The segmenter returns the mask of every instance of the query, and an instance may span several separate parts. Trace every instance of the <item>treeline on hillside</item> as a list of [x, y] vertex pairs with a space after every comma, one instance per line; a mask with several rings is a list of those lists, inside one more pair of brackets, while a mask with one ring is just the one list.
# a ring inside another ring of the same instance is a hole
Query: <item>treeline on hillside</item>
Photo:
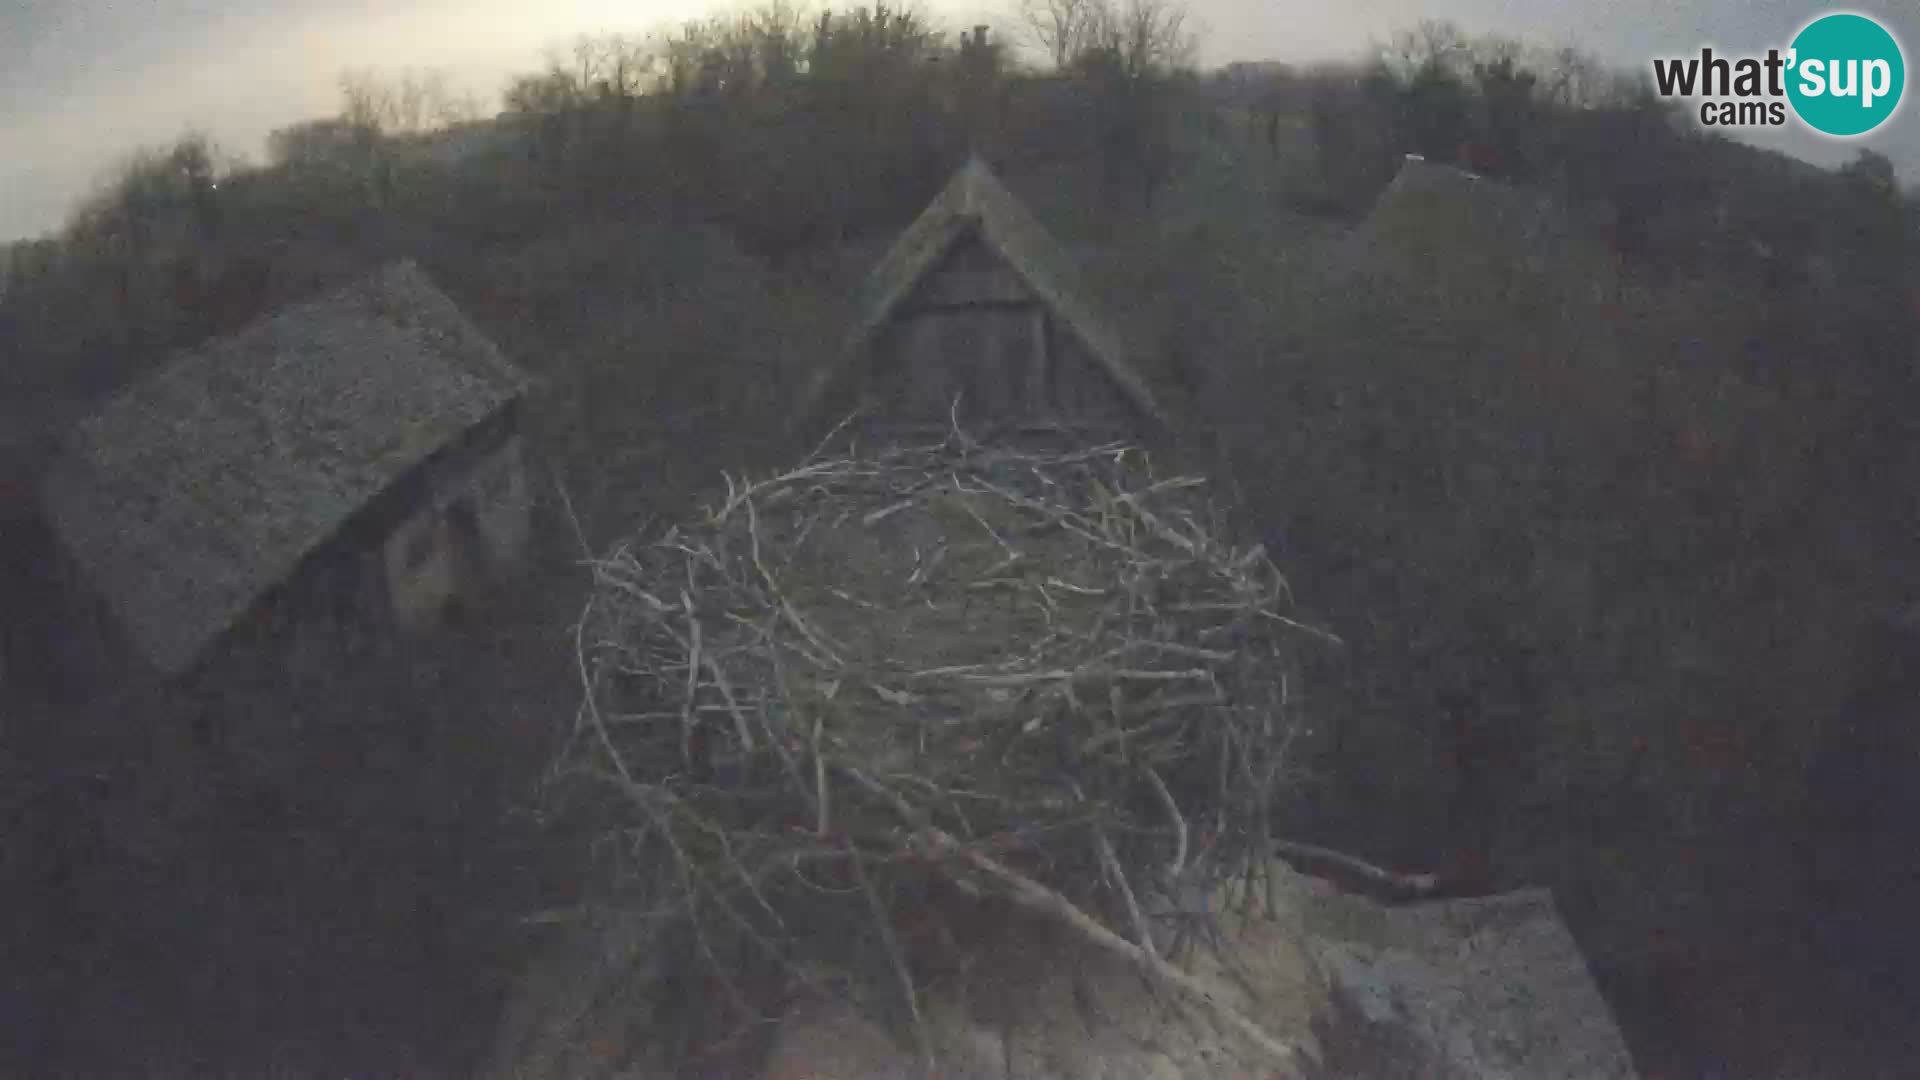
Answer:
[[[915, 12], [878, 5], [802, 15], [783, 4], [693, 23], [647, 37], [593, 35], [509, 84], [497, 120], [476, 121], [478, 106], [429, 72], [343, 74], [341, 113], [275, 132], [266, 164], [248, 168], [199, 135], [130, 157], [116, 179], [86, 199], [57, 237], [11, 248], [0, 306], [0, 338], [18, 360], [1, 377], [24, 396], [86, 400], [173, 349], [208, 336], [370, 261], [404, 251], [458, 269], [478, 251], [532, 241], [567, 221], [610, 216], [723, 227], [749, 252], [772, 260], [904, 224], [970, 148], [994, 158], [1029, 153], [1097, 159], [1113, 200], [1150, 198], [1172, 167], [1166, 103], [1194, 52], [1179, 9], [1159, 0], [1076, 0], [1067, 36], [1053, 49], [1060, 68], [1045, 75], [1020, 70], [1003, 34], [943, 32]], [[1017, 86], [1046, 114], [1042, 122], [1009, 108]]]
[[[923, 204], [958, 159], [970, 150], [991, 156], [1007, 150], [1009, 79], [1021, 74], [1004, 37], [989, 39], [984, 25], [950, 38], [911, 11], [877, 6], [804, 18], [778, 4], [753, 14], [690, 24], [652, 43], [614, 36], [580, 41], [569, 59], [555, 58], [545, 71], [517, 78], [505, 94], [509, 120], [527, 133], [526, 150], [545, 178], [589, 201], [655, 196], [680, 220], [720, 221], [737, 229], [750, 249], [772, 257], [903, 220]], [[1098, 154], [1114, 185], [1139, 184], [1150, 194], [1167, 170], [1165, 118], [1158, 106], [1166, 84], [1192, 55], [1179, 12], [1154, 0], [1131, 0], [1122, 8], [1081, 0], [1072, 35], [1057, 52], [1058, 72], [1076, 84], [1089, 108], [1072, 120], [1066, 146]]]
[[583, 202], [599, 204], [625, 198], [656, 199], [670, 218], [729, 224], [756, 250], [773, 256], [839, 238], [866, 219], [899, 217], [931, 189], [965, 140], [963, 109], [984, 109], [995, 79], [1000, 51], [967, 38], [957, 52], [915, 15], [878, 7], [845, 14], [825, 13], [809, 27], [788, 10], [682, 27], [654, 50], [617, 37], [579, 43], [572, 63], [519, 79], [507, 90], [508, 121], [525, 133], [530, 163], [542, 181]]
[[47, 395], [65, 395], [89, 368], [111, 364], [110, 355], [195, 340], [219, 321], [201, 256], [215, 246], [227, 223], [229, 205], [219, 188], [236, 163], [203, 135], [187, 134], [168, 147], [139, 150], [127, 156], [113, 180], [79, 204], [63, 231], [54, 236], [11, 246], [0, 297], [0, 350], [9, 360], [0, 378], [7, 394], [22, 403]]

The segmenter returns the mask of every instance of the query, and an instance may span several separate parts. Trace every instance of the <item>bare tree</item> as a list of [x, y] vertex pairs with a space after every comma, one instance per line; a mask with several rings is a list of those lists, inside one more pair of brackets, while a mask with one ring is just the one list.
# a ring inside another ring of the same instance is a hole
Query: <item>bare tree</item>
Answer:
[[590, 35], [582, 34], [575, 39], [571, 50], [574, 80], [577, 85], [583, 88], [592, 87], [601, 81], [605, 51], [601, 40]]
[[870, 8], [858, 8], [838, 18], [824, 12], [815, 26], [808, 56], [809, 75], [846, 81], [871, 80], [919, 79], [925, 61], [942, 51], [942, 36], [928, 19], [911, 4], [894, 8], [882, 3]]
[[403, 74], [396, 84], [392, 87], [391, 110], [394, 129], [404, 132], [415, 132], [425, 129], [430, 114], [429, 99], [433, 90], [426, 77], [415, 77], [414, 73], [408, 72]]
[[1188, 27], [1187, 11], [1175, 0], [1094, 0], [1091, 28], [1085, 46], [1072, 59], [1071, 69], [1090, 90], [1094, 104], [1094, 123], [1110, 197], [1118, 192], [1122, 178], [1138, 180], [1148, 210], [1155, 193], [1175, 166], [1171, 130], [1175, 75], [1189, 68], [1197, 50], [1197, 37]]
[[[530, 94], [548, 106], [581, 104], [591, 99], [632, 99], [645, 92], [657, 71], [657, 50], [648, 39], [618, 33], [577, 36], [565, 52], [548, 50], [546, 70], [538, 75], [517, 76], [512, 85], [519, 88], [522, 105]], [[520, 104], [509, 102], [508, 108], [521, 110]], [[537, 93], [531, 89], [536, 83], [541, 85]]]
[[339, 87], [341, 94], [341, 119], [354, 129], [375, 132], [385, 131], [390, 125], [389, 90], [370, 69], [348, 69], [339, 75]]
[[797, 6], [784, 0], [773, 0], [743, 17], [743, 29], [754, 42], [761, 79], [767, 85], [785, 85], [800, 71], [808, 22], [803, 11]]
[[1107, 19], [1107, 0], [1017, 0], [1016, 17], [1025, 29], [1030, 40], [1046, 54], [1057, 70], [1066, 70], [1075, 59], [1090, 47], [1097, 30]]
[[1412, 28], [1398, 32], [1379, 49], [1381, 62], [1392, 75], [1405, 83], [1424, 71], [1441, 70], [1464, 77], [1470, 67], [1473, 51], [1468, 37], [1457, 25], [1449, 21], [1428, 19], [1422, 21]]
[[1116, 58], [1129, 78], [1188, 68], [1197, 56], [1198, 40], [1189, 23], [1188, 10], [1177, 0], [1017, 0], [1015, 15], [1030, 41], [1044, 51], [1057, 70], [1066, 70], [1082, 63], [1088, 55], [1097, 52]]
[[1096, 8], [1099, 14], [1094, 46], [1115, 50], [1130, 78], [1138, 78], [1190, 68], [1199, 50], [1197, 36], [1188, 28], [1188, 11], [1174, 0], [1126, 0], [1119, 5], [1103, 0]]
[[649, 43], [643, 39], [616, 33], [602, 38], [603, 94], [621, 100], [634, 99], [645, 91], [647, 82], [655, 70], [656, 57]]
[[134, 255], [141, 255], [159, 224], [177, 218], [191, 221], [204, 237], [218, 227], [215, 195], [221, 180], [240, 164], [202, 132], [187, 132], [166, 147], [142, 147], [125, 156], [97, 191], [86, 199], [74, 217], [88, 226], [120, 234]]
[[1541, 89], [1542, 100], [1563, 107], [1584, 107], [1596, 103], [1605, 85], [1605, 72], [1596, 62], [1569, 46], [1536, 61], [1535, 68], [1545, 73]]
[[110, 329], [123, 345], [168, 316], [163, 283], [172, 268], [188, 265], [217, 238], [223, 222], [218, 190], [221, 179], [237, 164], [203, 134], [189, 132], [166, 146], [140, 148], [122, 158], [94, 191], [79, 203], [68, 222], [64, 239], [69, 250], [88, 252], [103, 279], [103, 294], [113, 297], [114, 313]]
[[549, 69], [545, 72], [515, 76], [503, 93], [503, 106], [509, 112], [532, 116], [543, 116], [561, 113], [577, 104], [579, 100], [578, 88], [569, 72]]
[[341, 119], [354, 128], [381, 134], [410, 134], [474, 118], [479, 109], [472, 96], [455, 94], [444, 71], [406, 69], [389, 78], [367, 69], [351, 69], [340, 74], [339, 84], [342, 96]]
[[274, 130], [268, 135], [268, 159], [272, 164], [308, 170], [334, 167], [345, 161], [353, 146], [355, 130], [350, 123], [340, 118], [327, 118], [303, 122]]
[[482, 108], [479, 97], [471, 91], [465, 91], [449, 97], [437, 105], [435, 119], [440, 126], [451, 126], [473, 122], [482, 118]]
[[693, 91], [708, 94], [744, 92], [757, 85], [759, 52], [750, 18], [714, 18], [686, 22], [664, 40], [661, 51], [665, 73], [664, 88], [675, 93]]
[[457, 110], [442, 72], [406, 70], [396, 77], [385, 78], [365, 68], [342, 72], [339, 83], [342, 95], [341, 120], [349, 133], [348, 159], [368, 189], [369, 198], [377, 205], [385, 203], [394, 194], [395, 163], [386, 142], [389, 136], [422, 133], [446, 115]]

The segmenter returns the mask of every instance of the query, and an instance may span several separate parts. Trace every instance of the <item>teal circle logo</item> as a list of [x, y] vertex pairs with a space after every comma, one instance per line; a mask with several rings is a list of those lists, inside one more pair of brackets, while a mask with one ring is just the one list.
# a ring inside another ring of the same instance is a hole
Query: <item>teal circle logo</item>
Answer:
[[1802, 29], [1791, 44], [1787, 93], [1795, 112], [1813, 129], [1831, 136], [1852, 137], [1872, 131], [1894, 115], [1906, 84], [1903, 52], [1890, 32], [1872, 19], [1854, 13], [1834, 13], [1815, 20]]

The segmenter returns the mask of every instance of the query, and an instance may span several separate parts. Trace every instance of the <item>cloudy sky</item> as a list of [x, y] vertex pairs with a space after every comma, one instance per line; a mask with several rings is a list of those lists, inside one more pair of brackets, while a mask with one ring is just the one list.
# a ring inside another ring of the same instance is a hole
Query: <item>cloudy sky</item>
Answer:
[[[0, 0], [0, 241], [56, 227], [72, 204], [132, 148], [198, 128], [242, 155], [258, 157], [268, 130], [334, 109], [338, 72], [350, 67], [437, 67], [493, 106], [506, 73], [537, 65], [544, 51], [583, 31], [645, 30], [731, 4], [714, 0]], [[1187, 0], [1203, 31], [1206, 61], [1272, 58], [1295, 61], [1349, 55], [1422, 18], [1450, 18], [1472, 32], [1494, 31], [1547, 44], [1572, 44], [1619, 66], [1644, 70], [1652, 55], [1685, 54], [1706, 43], [1731, 52], [1784, 45], [1796, 28], [1825, 8], [1799, 0], [1257, 0]], [[1775, 143], [1826, 165], [1849, 159], [1856, 145], [1869, 145], [1895, 158], [1907, 183], [1920, 183], [1920, 108], [1910, 100], [1891, 124], [1853, 144], [1838, 144], [1796, 132]], [[1905, 44], [1910, 65], [1920, 62], [1920, 7], [1911, 0], [1856, 0], [1848, 9], [1880, 17]], [[1012, 29], [1011, 0], [922, 0], [922, 7], [955, 26], [985, 21]]]

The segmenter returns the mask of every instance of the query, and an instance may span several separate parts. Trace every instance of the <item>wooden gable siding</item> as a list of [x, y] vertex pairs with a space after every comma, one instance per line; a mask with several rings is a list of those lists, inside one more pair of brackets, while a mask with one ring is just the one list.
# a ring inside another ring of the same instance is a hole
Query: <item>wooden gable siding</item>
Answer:
[[956, 398], [960, 399], [963, 423], [990, 426], [1012, 423], [1124, 422], [1127, 404], [1116, 386], [1013, 269], [976, 238], [968, 238], [927, 275], [875, 339], [868, 398], [892, 424], [909, 427], [946, 425]]
[[1132, 428], [1137, 414], [1111, 377], [1087, 352], [1083, 344], [1056, 321], [1049, 320], [1048, 335], [1050, 415], [1061, 420], [1104, 427]]
[[880, 395], [888, 415], [907, 421], [945, 421], [956, 397], [960, 398], [962, 415], [974, 419], [1038, 414], [1045, 384], [1035, 385], [1036, 373], [1043, 370], [1044, 356], [1037, 324], [1042, 315], [1037, 307], [927, 311], [903, 319], [881, 335]]
[[975, 236], [963, 241], [923, 278], [902, 306], [903, 313], [997, 305], [1032, 305], [1039, 301], [1022, 278]]

